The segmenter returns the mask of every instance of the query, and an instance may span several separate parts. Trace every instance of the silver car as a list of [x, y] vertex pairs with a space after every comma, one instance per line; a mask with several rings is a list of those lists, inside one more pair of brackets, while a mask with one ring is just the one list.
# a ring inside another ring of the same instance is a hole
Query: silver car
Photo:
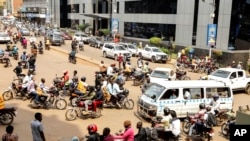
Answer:
[[30, 31], [26, 28], [22, 28], [20, 29], [22, 36], [30, 36]]

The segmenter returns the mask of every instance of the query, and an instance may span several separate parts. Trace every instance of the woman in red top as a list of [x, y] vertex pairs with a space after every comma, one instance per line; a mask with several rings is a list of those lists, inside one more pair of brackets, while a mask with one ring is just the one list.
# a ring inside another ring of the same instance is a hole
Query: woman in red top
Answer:
[[119, 69], [121, 69], [121, 65], [123, 61], [123, 57], [121, 53], [119, 53], [119, 55], [117, 59], [117, 60], [119, 64]]
[[134, 141], [134, 131], [131, 126], [131, 121], [130, 120], [126, 120], [125, 122], [124, 120], [124, 125], [125, 129], [124, 133], [120, 135], [114, 136], [114, 139], [123, 139], [123, 141]]

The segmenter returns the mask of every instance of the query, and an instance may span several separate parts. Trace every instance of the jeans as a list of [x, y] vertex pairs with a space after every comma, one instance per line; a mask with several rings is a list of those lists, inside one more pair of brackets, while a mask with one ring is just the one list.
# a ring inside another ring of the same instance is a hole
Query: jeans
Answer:
[[74, 93], [80, 96], [84, 95], [84, 93], [83, 93], [76, 89], [77, 90], [74, 90], [73, 94]]
[[35, 92], [37, 91], [33, 91], [31, 92], [30, 93], [30, 94], [32, 97], [35, 96], [35, 102], [38, 103], [39, 101], [39, 95]]
[[191, 125], [188, 135], [191, 136], [192, 134], [193, 129], [196, 125], [196, 131], [198, 135], [202, 130], [203, 126], [203, 123], [199, 122], [194, 123], [196, 124]]

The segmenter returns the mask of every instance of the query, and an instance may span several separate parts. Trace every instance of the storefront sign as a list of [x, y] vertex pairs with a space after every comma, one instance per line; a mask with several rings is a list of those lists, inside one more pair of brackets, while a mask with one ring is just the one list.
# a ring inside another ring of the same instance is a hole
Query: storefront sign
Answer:
[[215, 47], [216, 45], [216, 41], [217, 29], [217, 25], [215, 24], [208, 24], [207, 29], [207, 46], [211, 47]]

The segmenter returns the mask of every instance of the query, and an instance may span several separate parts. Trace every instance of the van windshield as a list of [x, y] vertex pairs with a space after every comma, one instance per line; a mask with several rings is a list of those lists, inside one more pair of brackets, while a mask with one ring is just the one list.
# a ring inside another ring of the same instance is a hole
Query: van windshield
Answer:
[[224, 78], [229, 78], [227, 77], [231, 74], [229, 73], [231, 72], [222, 70], [219, 70], [215, 71], [210, 75], [213, 76]]
[[161, 85], [154, 83], [152, 83], [147, 89], [144, 93], [145, 95], [153, 99], [158, 99], [161, 94], [162, 94], [165, 89], [166, 88]]

